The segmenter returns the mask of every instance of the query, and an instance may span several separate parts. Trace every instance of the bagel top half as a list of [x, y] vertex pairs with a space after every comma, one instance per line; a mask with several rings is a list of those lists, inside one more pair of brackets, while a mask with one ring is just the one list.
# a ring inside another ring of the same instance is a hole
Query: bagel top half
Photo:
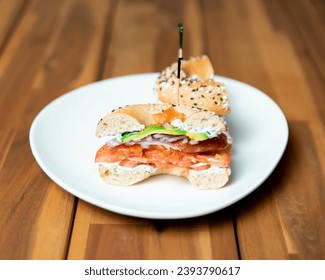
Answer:
[[[218, 115], [210, 111], [194, 107], [164, 103], [165, 104], [137, 104], [118, 108], [105, 116], [99, 121], [96, 131], [96, 136], [98, 137], [131, 131], [140, 131], [149, 126], [166, 123], [170, 123], [174, 119], [181, 118], [184, 123], [183, 125], [190, 130], [193, 128], [198, 131], [203, 131], [208, 129], [220, 133], [225, 133], [228, 129], [225, 121]], [[173, 112], [172, 116], [168, 115], [171, 111]]]
[[177, 77], [177, 61], [163, 70], [160, 74], [156, 81], [156, 90], [158, 99], [162, 102], [166, 103], [187, 105], [205, 109], [213, 112], [219, 115], [225, 115], [229, 114], [231, 110], [228, 99], [228, 95], [224, 83], [213, 81], [214, 75], [214, 71], [210, 59], [205, 55], [198, 57], [193, 57], [187, 60], [182, 60], [180, 80]]

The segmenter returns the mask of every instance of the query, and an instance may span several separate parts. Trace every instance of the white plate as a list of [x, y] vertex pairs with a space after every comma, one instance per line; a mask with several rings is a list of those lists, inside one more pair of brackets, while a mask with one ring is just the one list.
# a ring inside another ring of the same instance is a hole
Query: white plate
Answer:
[[96, 82], [69, 92], [50, 103], [36, 117], [30, 129], [30, 143], [33, 155], [46, 174], [61, 187], [70, 193], [90, 203], [111, 211], [127, 215], [147, 218], [170, 219], [194, 217], [217, 211], [238, 201], [253, 191], [267, 178], [277, 165], [285, 149], [288, 138], [288, 126], [284, 115], [275, 102], [262, 92], [253, 87], [238, 81], [224, 77], [216, 76], [216, 80], [224, 82], [228, 90], [232, 112], [226, 119], [234, 140], [231, 165], [232, 173], [230, 182], [224, 188], [216, 190], [197, 190], [186, 179], [174, 176], [162, 175], [155, 176], [134, 186], [128, 187], [106, 185], [100, 178], [94, 160], [95, 153], [101, 144], [95, 136], [96, 125], [101, 117], [113, 109], [127, 104], [150, 103], [158, 103], [153, 90], [157, 73], [152, 73], [127, 76]]

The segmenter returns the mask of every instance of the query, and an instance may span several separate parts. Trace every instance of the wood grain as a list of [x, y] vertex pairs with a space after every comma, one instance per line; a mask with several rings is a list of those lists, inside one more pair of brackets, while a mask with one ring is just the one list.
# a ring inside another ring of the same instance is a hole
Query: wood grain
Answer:
[[[325, 109], [325, 62], [325, 3], [320, 0], [201, 0], [174, 1], [122, 0], [46, 0], [0, 0], [0, 247], [0, 259], [325, 259], [325, 223], [322, 218], [325, 214]], [[290, 136], [287, 148], [279, 164], [267, 180], [254, 192], [234, 205], [216, 213], [201, 217], [182, 220], [154, 220], [129, 217], [101, 209], [70, 195], [49, 179], [34, 160], [30, 150], [28, 135], [31, 123], [39, 111], [52, 100], [75, 88], [97, 80], [124, 75], [160, 71], [176, 60], [178, 47], [177, 25], [180, 21], [184, 23], [184, 57], [209, 54], [216, 74], [237, 79], [257, 87], [276, 101], [288, 119]]]
[[14, 135], [14, 130], [2, 130], [1, 128], [0, 133], [0, 152], [1, 150], [0, 159], [0, 173], [1, 171], [2, 165], [3, 165], [5, 161], [8, 154], [9, 149], [12, 143], [12, 142]]
[[[234, 234], [232, 226], [229, 222], [229, 218], [221, 214], [213, 216], [218, 222], [217, 226], [213, 220], [207, 217], [178, 221], [151, 221], [148, 225], [104, 224], [91, 224], [89, 229], [87, 247], [85, 257], [87, 259], [166, 259], [182, 259], [186, 260], [197, 259], [234, 259], [238, 258], [237, 251], [234, 240]], [[224, 244], [228, 245], [227, 249]]]
[[28, 138], [28, 132], [32, 121], [41, 108], [56, 97], [73, 88], [95, 80], [99, 70], [98, 62], [102, 53], [103, 39], [103, 34], [106, 29], [106, 17], [109, 12], [110, 4], [106, 1], [96, 1], [91, 4], [87, 1], [71, 1], [52, 2], [34, 1], [28, 9], [7, 46], [4, 59], [0, 61], [1, 76], [0, 81], [1, 94], [0, 105], [1, 127], [5, 132], [14, 127], [17, 131], [10, 147], [0, 175], [1, 197], [1, 211], [3, 215], [1, 221], [1, 238], [0, 247], [5, 247], [1, 252], [0, 258], [17, 259], [62, 259], [66, 257], [75, 208], [75, 200], [71, 195], [59, 188], [43, 173], [31, 155]]
[[[324, 12], [325, 6], [323, 1], [299, 1], [295, 6], [292, 1], [265, 1], [266, 10], [270, 16], [271, 22], [274, 29], [279, 32], [286, 34], [292, 43], [292, 46], [297, 56], [295, 59], [299, 61], [301, 65], [302, 77], [305, 80], [304, 85], [310, 87], [301, 89], [307, 94], [307, 98], [315, 101], [315, 111], [320, 117], [315, 118], [316, 121], [321, 120], [323, 127], [325, 124], [325, 111], [322, 106], [325, 102], [325, 97], [323, 93], [325, 89], [324, 79], [325, 75], [323, 67], [325, 64], [325, 58], [324, 47], [320, 47], [325, 44], [324, 40], [324, 36], [319, 36], [325, 32], [324, 19]], [[299, 89], [302, 87], [298, 86], [295, 88]]]
[[0, 28], [0, 56], [2, 51], [5, 47], [5, 45], [9, 39], [10, 35], [14, 33], [15, 25], [16, 27], [17, 23], [22, 16], [21, 14], [24, 10], [29, 1], [21, 0], [11, 0], [13, 1], [0, 0], [0, 9], [1, 13]]
[[238, 259], [235, 236], [230, 217], [224, 212], [217, 213], [208, 217], [196, 218], [185, 220], [170, 221], [162, 220], [151, 220], [129, 217], [111, 213], [81, 201], [78, 207], [74, 229], [68, 257], [70, 259]]
[[[207, 224], [199, 218], [194, 220], [189, 223], [185, 222], [142, 221], [141, 219], [129, 218], [113, 213], [94, 210], [93, 207], [82, 202], [77, 210], [73, 234], [68, 257], [72, 259], [106, 259], [130, 258], [135, 259], [189, 259], [238, 258], [236, 250], [236, 242], [233, 230], [231, 216], [211, 221], [211, 225]], [[116, 27], [111, 37], [112, 43], [109, 50], [104, 75], [106, 77], [124, 75], [131, 73], [159, 71], [152, 62], [159, 60], [157, 63], [159, 68], [164, 67], [172, 62], [177, 51], [177, 44], [178, 36], [176, 31], [175, 45], [165, 48], [167, 52], [162, 55], [157, 52], [157, 38], [163, 38], [174, 32], [178, 22], [176, 14], [181, 11], [176, 2], [158, 1], [153, 2], [137, 1], [136, 6], [130, 1], [119, 1], [115, 17]], [[201, 9], [199, 1], [191, 1], [185, 10], [185, 16], [189, 22], [188, 39], [200, 32], [195, 27], [191, 36], [191, 26], [199, 23], [198, 27], [204, 25], [199, 12], [192, 13], [191, 10]], [[203, 38], [198, 43], [193, 42], [193, 56], [195, 51], [202, 51], [205, 44]], [[132, 249], [141, 247], [145, 241], [147, 249], [139, 251]], [[159, 11], [158, 19], [147, 15]], [[122, 32], [126, 25], [131, 33]], [[192, 16], [192, 24], [187, 16], [190, 11]], [[154, 28], [158, 23], [163, 25], [161, 29]], [[105, 246], [99, 240], [108, 240]], [[157, 228], [167, 228], [161, 233]], [[147, 236], [150, 236], [150, 242], [146, 242]], [[129, 44], [133, 46], [132, 50], [128, 48]], [[133, 28], [135, 21], [137, 28]], [[129, 249], [124, 251], [120, 247]], [[146, 26], [150, 26], [149, 30]], [[124, 67], [126, 63], [128, 67]]]
[[[216, 65], [220, 64], [222, 75], [233, 76], [238, 79], [253, 84], [267, 93], [280, 105], [289, 120], [308, 121], [309, 129], [302, 125], [293, 125], [290, 130], [290, 139], [285, 159], [291, 159], [293, 150], [302, 157], [299, 161], [290, 161], [290, 166], [294, 175], [289, 179], [284, 179], [289, 175], [285, 172], [278, 172], [263, 184], [259, 190], [243, 202], [247, 207], [239, 208], [236, 222], [240, 253], [242, 259], [251, 259], [324, 258], [322, 249], [315, 249], [319, 245], [324, 246], [323, 238], [313, 236], [319, 231], [315, 228], [309, 230], [307, 218], [303, 213], [309, 213], [309, 218], [318, 216], [313, 208], [324, 214], [323, 208], [319, 205], [314, 208], [315, 203], [323, 203], [323, 194], [318, 197], [312, 197], [305, 187], [319, 189], [310, 192], [320, 194], [319, 186], [324, 185], [323, 179], [315, 174], [323, 174], [324, 166], [324, 149], [318, 148], [317, 153], [310, 151], [303, 155], [302, 150], [306, 151], [310, 147], [315, 150], [313, 139], [317, 143], [317, 147], [322, 147], [324, 136], [324, 126], [321, 125], [319, 115], [324, 115], [321, 101], [325, 97], [321, 94], [324, 85], [317, 65], [322, 61], [321, 52], [318, 47], [312, 47], [310, 37], [312, 33], [308, 35], [299, 31], [299, 27], [306, 32], [310, 29], [294, 13], [297, 6], [293, 7], [293, 1], [265, 1], [266, 5], [260, 1], [250, 1], [251, 5], [239, 5], [235, 7], [234, 1], [221, 1], [218, 6], [211, 1], [204, 1], [207, 25], [219, 24], [221, 36], [226, 39], [219, 45], [217, 36], [213, 37], [213, 31], [208, 35], [214, 39], [209, 40], [212, 47], [218, 49], [211, 56]], [[315, 9], [310, 1], [304, 1], [304, 5], [308, 6], [307, 11], [303, 13], [300, 9], [300, 16], [309, 14], [310, 26], [320, 22], [314, 18]], [[282, 184], [288, 188], [287, 201], [280, 193], [280, 186], [274, 192], [276, 178], [283, 178]], [[293, 178], [301, 182], [301, 191], [299, 199], [294, 195], [297, 186], [293, 183]], [[324, 224], [314, 221], [319, 230], [324, 233]], [[305, 72], [317, 74], [313, 78], [314, 84], [309, 79]], [[311, 32], [319, 33], [325, 25], [320, 25]], [[312, 165], [308, 160], [319, 163], [311, 168], [305, 168], [306, 164]], [[292, 219], [298, 219], [300, 230], [293, 224]], [[295, 214], [283, 211], [288, 211], [289, 205], [296, 210]], [[300, 140], [301, 145], [298, 149], [296, 142]], [[313, 59], [308, 53], [314, 52]], [[229, 66], [229, 61], [235, 64]], [[302, 143], [308, 143], [305, 148]], [[277, 170], [285, 167], [281, 165]], [[300, 181], [305, 177], [307, 181]], [[296, 129], [294, 135], [292, 129]]]
[[[305, 146], [306, 137], [310, 137], [310, 131], [305, 122], [290, 122], [290, 138], [284, 157], [275, 171], [262, 187], [256, 193], [239, 204], [240, 214], [237, 218], [238, 234], [242, 259], [324, 259], [324, 234], [325, 224], [322, 219], [318, 219], [324, 212], [324, 178], [318, 155], [312, 140], [308, 142], [308, 147]], [[266, 250], [261, 250], [257, 247], [273, 245]], [[315, 174], [311, 179], [310, 174]], [[260, 228], [265, 228], [261, 233]], [[269, 221], [274, 221], [273, 225]], [[310, 223], [311, 219], [315, 221]], [[280, 235], [281, 239], [277, 240]]]
[[[314, 141], [311, 137], [311, 132], [309, 126], [304, 122], [294, 122], [290, 124], [291, 139], [290, 137], [286, 156], [280, 165], [281, 171], [286, 176], [277, 176], [274, 181], [277, 183], [274, 195], [282, 225], [286, 232], [286, 241], [290, 246], [289, 254], [291, 258], [298, 259], [324, 259], [325, 255], [322, 249], [325, 243], [325, 235], [323, 234], [325, 227], [325, 222], [318, 218], [325, 213], [324, 187], [325, 183], [319, 156]], [[306, 137], [310, 138], [306, 147]], [[292, 183], [290, 188], [287, 182]], [[312, 178], [308, 174], [313, 174]], [[315, 220], [311, 224], [310, 220]]]

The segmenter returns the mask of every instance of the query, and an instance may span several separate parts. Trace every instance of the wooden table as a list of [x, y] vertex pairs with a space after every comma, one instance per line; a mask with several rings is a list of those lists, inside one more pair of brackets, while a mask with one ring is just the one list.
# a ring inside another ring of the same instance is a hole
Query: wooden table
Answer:
[[[321, 0], [209, 0], [167, 1], [123, 0], [119, 1], [99, 0], [0, 0], [0, 259], [325, 259], [325, 93], [325, 22], [325, 3]], [[40, 110], [52, 100], [73, 89], [92, 82], [121, 75], [160, 71], [176, 59], [178, 44], [177, 25], [180, 21], [184, 23], [184, 57], [206, 54], [211, 58], [216, 74], [237, 79], [252, 85], [265, 92], [278, 103], [287, 117], [290, 133], [287, 149], [279, 165], [267, 180], [254, 192], [237, 203], [223, 210], [206, 216], [181, 220], [153, 220], [129, 217], [107, 211], [82, 201], [62, 189], [49, 179], [36, 162], [31, 152], [28, 137], [31, 123]]]

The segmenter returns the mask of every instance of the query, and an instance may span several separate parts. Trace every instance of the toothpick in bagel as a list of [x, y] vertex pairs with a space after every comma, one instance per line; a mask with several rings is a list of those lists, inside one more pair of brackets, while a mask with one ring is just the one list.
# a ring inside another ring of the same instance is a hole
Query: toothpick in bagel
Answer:
[[219, 115], [225, 115], [229, 114], [231, 110], [228, 100], [228, 95], [224, 83], [214, 81], [214, 71], [210, 59], [205, 55], [198, 57], [191, 57], [190, 59], [182, 61], [182, 68], [180, 76], [180, 82], [178, 82], [177, 71], [177, 61], [162, 71], [156, 81], [156, 89], [157, 97], [161, 102], [175, 104], [180, 104], [202, 108], [213, 112]]
[[106, 183], [116, 185], [132, 185], [142, 181], [151, 176], [159, 174], [167, 174], [186, 177], [196, 187], [200, 189], [214, 189], [222, 187], [227, 183], [230, 173], [230, 156], [232, 141], [225, 121], [215, 113], [205, 110], [182, 105], [162, 104], [140, 104], [128, 106], [114, 110], [102, 118], [97, 125], [96, 135], [104, 144], [96, 153], [95, 161], [99, 166], [99, 174]]

